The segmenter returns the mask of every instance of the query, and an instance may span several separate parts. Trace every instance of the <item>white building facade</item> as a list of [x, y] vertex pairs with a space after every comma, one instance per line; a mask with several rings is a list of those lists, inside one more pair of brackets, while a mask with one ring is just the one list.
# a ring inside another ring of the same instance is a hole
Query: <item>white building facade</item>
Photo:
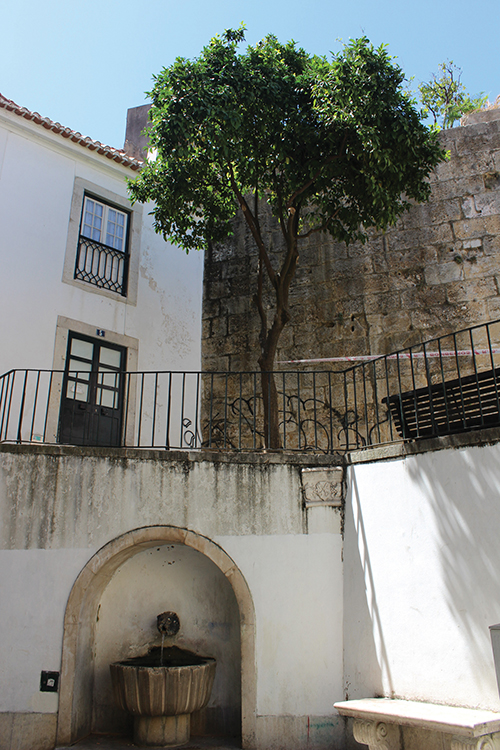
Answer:
[[70, 337], [77, 339], [72, 349], [82, 370], [92, 361], [129, 370], [198, 370], [200, 366], [200, 330], [202, 283], [202, 254], [186, 255], [154, 232], [147, 206], [129, 204], [126, 180], [137, 175], [142, 162], [117, 149], [108, 147], [27, 110], [0, 96], [0, 252], [2, 271], [0, 278], [0, 315], [3, 322], [0, 374], [15, 368], [65, 369]]

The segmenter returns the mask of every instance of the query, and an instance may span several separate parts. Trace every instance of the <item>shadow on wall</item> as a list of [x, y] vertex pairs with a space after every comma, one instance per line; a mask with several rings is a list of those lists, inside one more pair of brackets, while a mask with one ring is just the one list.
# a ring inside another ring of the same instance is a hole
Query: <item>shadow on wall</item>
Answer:
[[[353, 472], [345, 507], [345, 525], [344, 550], [356, 550], [358, 554], [346, 554], [344, 558], [344, 580], [350, 583], [344, 594], [344, 686], [345, 700], [383, 695], [383, 669], [392, 691], [392, 680], [382, 624], [378, 606], [369, 547], [355, 474]], [[361, 659], [351, 657], [362, 653]], [[353, 617], [356, 621], [354, 628]], [[377, 650], [376, 637], [379, 647]], [[379, 662], [378, 651], [381, 656]]]
[[452, 619], [458, 629], [462, 630], [467, 641], [470, 663], [476, 668], [483, 691], [486, 683], [488, 690], [497, 700], [497, 691], [488, 626], [500, 622], [500, 445], [423, 454], [408, 462], [408, 474], [427, 499], [434, 514], [444, 596]]
[[353, 466], [346, 512], [344, 552], [344, 669], [345, 689], [351, 699], [381, 695], [496, 710], [500, 708], [488, 626], [500, 621], [500, 445], [431, 452], [393, 461], [383, 461]]

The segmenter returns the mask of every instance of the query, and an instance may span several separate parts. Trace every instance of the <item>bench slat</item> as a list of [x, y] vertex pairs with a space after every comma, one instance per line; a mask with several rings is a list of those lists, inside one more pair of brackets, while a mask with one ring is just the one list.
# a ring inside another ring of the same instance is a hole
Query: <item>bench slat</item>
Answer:
[[403, 438], [414, 438], [431, 437], [455, 433], [483, 427], [500, 425], [500, 367], [461, 378], [434, 384], [430, 386], [385, 397], [382, 402], [387, 404], [398, 433]]

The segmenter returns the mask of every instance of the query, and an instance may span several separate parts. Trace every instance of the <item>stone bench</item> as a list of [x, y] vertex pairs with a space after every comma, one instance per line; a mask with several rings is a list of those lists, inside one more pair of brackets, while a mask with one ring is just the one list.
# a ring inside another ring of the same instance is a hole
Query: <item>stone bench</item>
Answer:
[[353, 734], [357, 742], [368, 745], [370, 750], [433, 750], [500, 750], [500, 713], [484, 710], [447, 706], [421, 702], [381, 698], [373, 698], [340, 702], [333, 705], [341, 715], [353, 719]]
[[427, 438], [442, 435], [446, 435], [484, 427], [496, 426], [500, 424], [500, 368], [480, 372], [461, 378], [437, 383], [418, 389], [388, 396], [382, 399], [382, 403], [387, 405], [399, 436], [405, 439]]

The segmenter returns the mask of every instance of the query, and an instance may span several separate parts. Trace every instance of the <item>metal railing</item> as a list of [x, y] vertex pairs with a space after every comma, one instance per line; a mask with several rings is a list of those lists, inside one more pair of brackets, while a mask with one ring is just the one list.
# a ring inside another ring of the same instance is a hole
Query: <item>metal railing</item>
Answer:
[[[391, 442], [439, 436], [500, 424], [500, 320], [453, 333], [380, 357], [364, 357], [362, 361], [343, 370], [282, 370], [274, 373], [277, 395], [277, 422], [279, 426], [279, 447], [286, 451], [338, 452]], [[11, 370], [0, 377], [0, 442], [35, 443], [63, 443], [81, 445], [109, 445], [147, 448], [258, 451], [271, 443], [264, 433], [265, 417], [260, 372], [177, 372], [171, 371], [79, 373], [79, 380], [97, 383], [94, 388], [78, 389], [62, 370]]]
[[[119, 408], [113, 409], [110, 404], [97, 403], [89, 388], [79, 393], [63, 371], [26, 369], [9, 371], [0, 377], [0, 442], [37, 443], [60, 443], [170, 449], [261, 450], [265, 447], [264, 414], [260, 372], [185, 372], [163, 371], [105, 373], [106, 384], [120, 392]], [[312, 372], [276, 372], [281, 446], [283, 450], [331, 452], [342, 449], [346, 442], [342, 416], [342, 380], [332, 371]], [[103, 375], [86, 371], [71, 376], [91, 381]]]
[[437, 437], [471, 430], [500, 425], [500, 321], [493, 321], [439, 337], [382, 357], [370, 358], [345, 370], [343, 374], [346, 410], [350, 427], [347, 436], [346, 450], [402, 440]]
[[74, 278], [81, 280], [101, 288], [113, 291], [125, 296], [127, 292], [128, 266], [128, 254], [110, 247], [99, 242], [80, 236], [76, 257]]

